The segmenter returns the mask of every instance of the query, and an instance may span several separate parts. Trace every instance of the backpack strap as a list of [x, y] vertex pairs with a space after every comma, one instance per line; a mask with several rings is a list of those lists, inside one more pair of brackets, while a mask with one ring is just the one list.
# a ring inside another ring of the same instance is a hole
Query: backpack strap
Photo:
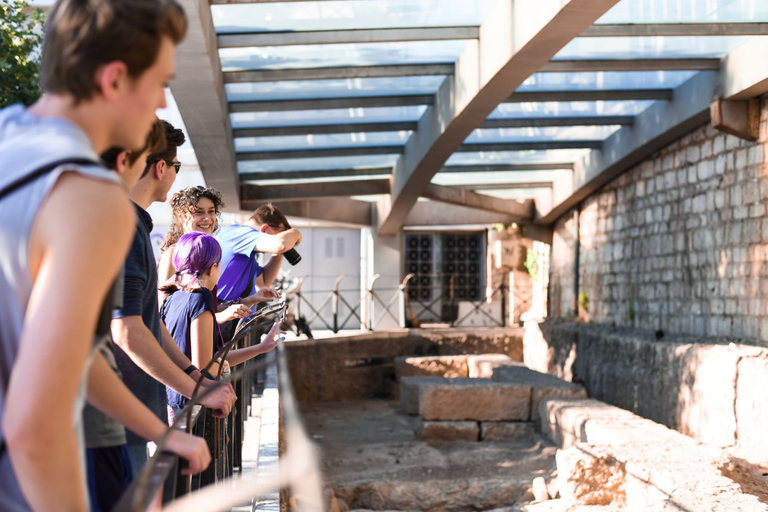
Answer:
[[104, 165], [94, 160], [83, 158], [70, 158], [55, 161], [45, 165], [13, 181], [6, 186], [0, 189], [0, 199], [10, 194], [32, 182], [62, 165], [68, 164], [85, 165], [93, 165], [100, 166]]

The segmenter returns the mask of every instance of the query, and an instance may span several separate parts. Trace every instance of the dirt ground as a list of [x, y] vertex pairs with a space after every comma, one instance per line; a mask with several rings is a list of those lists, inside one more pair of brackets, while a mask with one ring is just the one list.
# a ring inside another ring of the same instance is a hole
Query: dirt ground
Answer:
[[534, 478], [542, 477], [549, 483], [555, 473], [555, 447], [538, 434], [515, 440], [472, 442], [459, 442], [431, 445], [415, 439], [413, 429], [416, 418], [398, 413], [397, 402], [384, 400], [367, 400], [344, 402], [305, 404], [301, 407], [308, 432], [320, 447], [327, 490], [332, 489], [341, 509], [459, 511], [489, 510], [532, 501], [531, 485]]

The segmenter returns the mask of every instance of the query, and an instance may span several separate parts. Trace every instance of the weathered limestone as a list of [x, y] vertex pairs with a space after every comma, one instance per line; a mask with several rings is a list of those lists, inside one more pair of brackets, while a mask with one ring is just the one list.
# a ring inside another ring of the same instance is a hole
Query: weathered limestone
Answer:
[[494, 440], [513, 439], [525, 437], [534, 433], [534, 424], [531, 422], [480, 422], [480, 439], [484, 441], [489, 440]]
[[586, 391], [582, 386], [565, 381], [554, 376], [532, 370], [524, 366], [501, 366], [494, 368], [492, 380], [502, 382], [531, 386], [532, 400], [531, 409], [533, 422], [537, 423], [541, 420], [538, 416], [539, 404], [542, 399], [550, 397], [583, 398], [587, 397]]
[[461, 355], [457, 356], [408, 357], [399, 357], [394, 359], [396, 379], [400, 381], [403, 377], [416, 376], [462, 377], [468, 377], [469, 375], [467, 360], [467, 356]]
[[420, 420], [416, 427], [416, 434], [419, 439], [430, 442], [476, 441], [479, 441], [480, 430], [477, 422], [473, 421], [426, 421]]
[[562, 499], [572, 505], [595, 505], [604, 506], [611, 505], [622, 506], [626, 500], [626, 491], [625, 487], [626, 477], [625, 465], [614, 457], [609, 450], [600, 447], [580, 444], [565, 450], [559, 450], [556, 456], [558, 471], [558, 483]]
[[512, 360], [509, 356], [502, 354], [485, 354], [481, 355], [467, 355], [468, 377], [475, 378], [491, 378], [493, 374], [494, 369], [503, 366], [524, 366], [523, 363]]
[[450, 421], [463, 420], [488, 421], [527, 421], [530, 416], [530, 402], [531, 390], [529, 386], [498, 382], [487, 379], [458, 378], [454, 379], [431, 377], [410, 377], [402, 379], [401, 388], [401, 409], [412, 415], [418, 401], [418, 414], [422, 419]]
[[[562, 498], [569, 503], [584, 505], [625, 504], [627, 511], [665, 510], [672, 502], [678, 509], [694, 511], [768, 511], [768, 506], [753, 495], [744, 493], [740, 484], [724, 475], [722, 469], [732, 462], [723, 450], [701, 444], [689, 437], [623, 410], [592, 400], [582, 400], [549, 398], [540, 403], [544, 431], [557, 445], [570, 447], [558, 453], [558, 477]], [[610, 489], [610, 494], [600, 490]]]

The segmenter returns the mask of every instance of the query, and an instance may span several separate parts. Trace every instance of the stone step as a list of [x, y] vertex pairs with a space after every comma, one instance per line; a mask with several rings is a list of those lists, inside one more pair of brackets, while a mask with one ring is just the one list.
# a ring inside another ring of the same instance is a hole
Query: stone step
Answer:
[[530, 415], [531, 387], [524, 385], [493, 381], [489, 379], [472, 378], [404, 377], [401, 383], [400, 403], [402, 411], [408, 414], [417, 414], [424, 420], [460, 421], [464, 420], [485, 421], [529, 421]]
[[760, 499], [757, 491], [747, 495], [743, 490], [759, 487], [757, 479], [731, 468], [731, 473], [740, 475], [737, 481], [725, 475], [734, 463], [726, 452], [718, 448], [704, 445], [682, 434], [618, 408], [593, 400], [547, 398], [539, 404], [543, 430], [554, 443], [564, 448], [557, 453], [558, 483], [562, 499], [573, 505], [623, 506], [628, 511], [678, 510], [720, 512], [741, 511], [768, 512], [765, 491]]

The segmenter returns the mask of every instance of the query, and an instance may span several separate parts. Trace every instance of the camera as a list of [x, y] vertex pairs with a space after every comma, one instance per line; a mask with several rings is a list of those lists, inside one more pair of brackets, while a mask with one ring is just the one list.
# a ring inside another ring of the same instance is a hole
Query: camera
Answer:
[[295, 248], [293, 248], [283, 253], [286, 260], [293, 266], [297, 264], [302, 260], [301, 256]]

